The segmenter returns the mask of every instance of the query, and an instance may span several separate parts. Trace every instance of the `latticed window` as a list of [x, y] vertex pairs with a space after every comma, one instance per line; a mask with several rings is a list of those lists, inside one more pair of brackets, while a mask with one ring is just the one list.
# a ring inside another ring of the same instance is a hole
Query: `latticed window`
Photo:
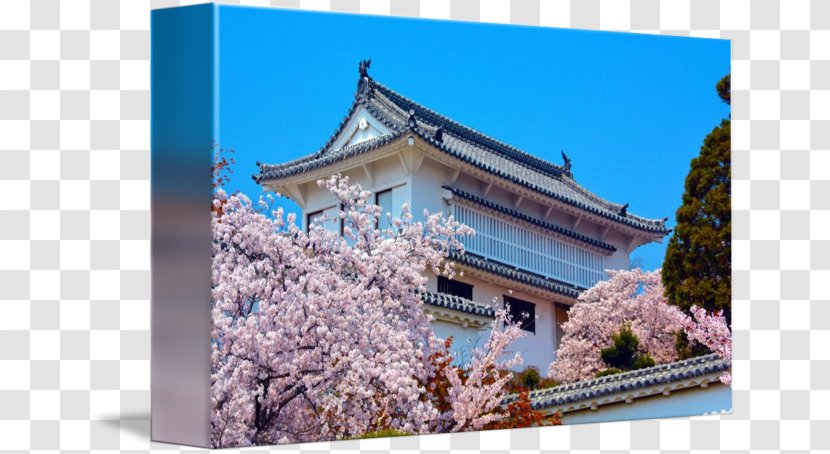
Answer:
[[519, 268], [587, 288], [606, 278], [605, 271], [605, 259], [603, 255], [574, 245], [502, 218], [465, 206], [453, 205], [453, 214], [458, 221], [472, 228], [477, 233], [473, 236], [463, 238], [464, 246], [467, 251]]

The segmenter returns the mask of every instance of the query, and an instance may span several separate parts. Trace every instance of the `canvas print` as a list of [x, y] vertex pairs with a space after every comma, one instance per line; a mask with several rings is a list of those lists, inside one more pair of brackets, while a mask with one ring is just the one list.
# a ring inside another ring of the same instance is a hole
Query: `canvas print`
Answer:
[[[206, 441], [211, 448], [384, 437], [722, 413], [731, 410], [730, 54], [728, 41], [464, 23], [211, 5], [163, 10], [154, 15], [154, 133], [154, 161], [166, 138], [183, 133], [161, 119], [206, 117], [207, 128], [196, 143], [210, 159], [210, 217], [200, 218], [209, 225], [208, 304], [199, 317], [209, 316], [209, 366]], [[188, 58], [200, 63], [197, 49], [173, 54], [160, 43], [177, 32], [205, 50], [207, 72], [192, 72], [210, 91], [209, 101], [166, 88], [169, 78], [182, 78]], [[185, 28], [202, 23], [206, 44]], [[154, 339], [154, 352], [165, 355], [163, 342]]]

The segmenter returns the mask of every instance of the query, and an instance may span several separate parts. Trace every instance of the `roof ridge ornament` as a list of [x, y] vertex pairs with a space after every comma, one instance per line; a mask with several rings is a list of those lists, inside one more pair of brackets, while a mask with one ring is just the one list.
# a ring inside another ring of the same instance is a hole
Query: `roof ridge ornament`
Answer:
[[627, 217], [627, 210], [630, 205], [629, 203], [625, 203], [622, 207], [619, 214], [623, 217]]
[[368, 74], [368, 69], [370, 68], [371, 64], [371, 58], [363, 60], [362, 59], [359, 63], [359, 73], [361, 78], [366, 77], [366, 78], [370, 77]]
[[570, 158], [564, 153], [564, 150], [560, 150], [563, 160], [564, 164], [563, 165], [563, 172], [569, 177], [573, 178], [572, 170], [572, 162]]
[[439, 143], [443, 142], [443, 125], [439, 125], [435, 131], [434, 135], [434, 139]]
[[371, 65], [371, 59], [360, 60], [358, 67], [360, 77], [357, 88], [356, 97], [360, 97], [368, 95], [369, 89], [369, 81], [371, 78], [368, 74], [368, 70]]
[[407, 122], [408, 127], [413, 128], [417, 128], [417, 122], [415, 116], [415, 110], [410, 108], [409, 112], [409, 116]]

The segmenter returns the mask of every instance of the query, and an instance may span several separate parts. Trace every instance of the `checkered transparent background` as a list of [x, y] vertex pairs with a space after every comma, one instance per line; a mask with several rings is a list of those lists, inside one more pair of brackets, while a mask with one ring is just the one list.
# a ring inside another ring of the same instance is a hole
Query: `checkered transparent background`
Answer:
[[[149, 442], [149, 9], [176, 5], [176, 1], [47, 0], [1, 0], [0, 5], [0, 450], [132, 450], [140, 452], [175, 450], [180, 447]], [[525, 450], [666, 451], [830, 450], [830, 148], [830, 0], [576, 0], [570, 1], [506, 0], [241, 1], [248, 4], [479, 21], [728, 38], [733, 40], [734, 367], [734, 415], [550, 428], [315, 444], [286, 447], [305, 452], [332, 450], [485, 451]]]

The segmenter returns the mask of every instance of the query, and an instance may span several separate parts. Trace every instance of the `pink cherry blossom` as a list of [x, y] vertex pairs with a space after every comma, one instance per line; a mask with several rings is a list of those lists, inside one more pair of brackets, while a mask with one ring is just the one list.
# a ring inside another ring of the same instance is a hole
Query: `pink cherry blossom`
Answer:
[[453, 423], [451, 431], [479, 430], [487, 424], [503, 416], [501, 401], [505, 394], [504, 390], [513, 375], [500, 372], [516, 367], [522, 363], [522, 358], [518, 352], [507, 358], [509, 345], [514, 341], [524, 336], [519, 323], [508, 323], [509, 317], [506, 309], [497, 309], [491, 333], [483, 349], [474, 349], [472, 356], [471, 363], [466, 375], [466, 380], [463, 384], [457, 372], [448, 374], [450, 384], [449, 397], [452, 404], [451, 416]]
[[638, 336], [642, 350], [651, 355], [658, 365], [678, 360], [675, 349], [676, 333], [683, 329], [685, 316], [678, 308], [667, 304], [659, 270], [648, 272], [636, 269], [624, 271], [608, 271], [610, 280], [600, 282], [580, 295], [577, 302], [569, 311], [569, 320], [563, 324], [564, 336], [558, 348], [555, 361], [551, 364], [549, 373], [551, 377], [562, 382], [571, 382], [593, 378], [595, 374], [606, 367], [600, 356], [601, 349], [612, 344], [611, 335], [619, 330], [624, 323], [630, 323], [633, 331]]
[[[305, 233], [295, 223], [297, 218], [278, 209], [266, 216], [267, 198], [254, 205], [245, 195], [217, 191], [213, 216], [212, 313], [212, 443], [216, 447], [342, 439], [386, 428], [416, 434], [441, 431], [478, 429], [500, 414], [504, 371], [521, 361], [517, 356], [506, 359], [508, 345], [522, 334], [516, 325], [508, 323], [500, 310], [485, 346], [474, 353], [463, 384], [456, 366], [443, 368], [453, 381], [450, 391], [451, 411], [438, 411], [425, 384], [438, 372], [429, 359], [443, 345], [434, 335], [419, 295], [426, 290], [426, 271], [453, 276], [453, 264], [445, 260], [450, 250], [464, 251], [460, 238], [474, 232], [451, 218], [425, 212], [423, 221], [415, 222], [407, 206], [387, 230], [376, 229], [380, 208], [367, 202], [371, 194], [336, 175], [318, 183], [336, 196], [343, 207], [336, 217], [316, 219]], [[326, 223], [344, 221], [344, 238], [326, 228]]]
[[[684, 321], [683, 328], [689, 340], [698, 342], [704, 345], [713, 352], [728, 360], [732, 360], [732, 346], [731, 331], [724, 316], [722, 310], [715, 314], [706, 313], [705, 309], [696, 306], [691, 307], [692, 317], [686, 317]], [[731, 384], [731, 374], [726, 372], [720, 377], [723, 384]]]

